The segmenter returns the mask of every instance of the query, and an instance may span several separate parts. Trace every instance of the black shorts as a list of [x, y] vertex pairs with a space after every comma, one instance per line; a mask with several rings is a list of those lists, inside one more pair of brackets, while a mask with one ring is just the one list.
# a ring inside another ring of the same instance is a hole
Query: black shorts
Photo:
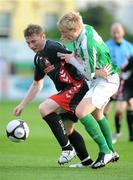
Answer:
[[116, 99], [119, 101], [127, 101], [131, 98], [133, 98], [133, 85], [125, 82], [123, 89], [123, 91], [119, 97]]
[[118, 101], [116, 100], [120, 101], [122, 99], [123, 95], [124, 88], [125, 82], [125, 80], [121, 79], [120, 80], [120, 84], [118, 89], [116, 93], [110, 98], [110, 102], [114, 101]]

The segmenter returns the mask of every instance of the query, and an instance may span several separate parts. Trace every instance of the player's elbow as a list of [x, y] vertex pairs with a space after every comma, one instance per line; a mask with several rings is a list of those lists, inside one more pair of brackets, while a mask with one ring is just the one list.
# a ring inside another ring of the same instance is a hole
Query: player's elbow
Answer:
[[43, 80], [38, 80], [40, 81], [35, 81], [34, 80], [33, 85], [38, 91], [42, 91], [41, 90], [43, 86]]

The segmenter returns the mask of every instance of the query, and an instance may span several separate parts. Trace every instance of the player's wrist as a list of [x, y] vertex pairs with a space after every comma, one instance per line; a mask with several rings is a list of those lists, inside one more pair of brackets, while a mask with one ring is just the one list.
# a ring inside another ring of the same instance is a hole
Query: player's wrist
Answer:
[[25, 109], [23, 108], [27, 105], [25, 103], [21, 103], [20, 102], [19, 107], [21, 107], [21, 109]]

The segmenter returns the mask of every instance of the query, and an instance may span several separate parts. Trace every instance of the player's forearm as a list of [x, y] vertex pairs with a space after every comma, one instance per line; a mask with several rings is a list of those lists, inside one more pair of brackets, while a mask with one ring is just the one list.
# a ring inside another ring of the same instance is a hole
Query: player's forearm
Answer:
[[83, 65], [73, 56], [74, 57], [70, 58], [70, 63], [74, 66], [84, 75], [85, 74]]
[[28, 91], [28, 92], [24, 98], [21, 102], [20, 104], [24, 107], [30, 102], [34, 99], [35, 99], [35, 98], [41, 90], [42, 88], [43, 82], [39, 81], [41, 82], [36, 82], [34, 81]]

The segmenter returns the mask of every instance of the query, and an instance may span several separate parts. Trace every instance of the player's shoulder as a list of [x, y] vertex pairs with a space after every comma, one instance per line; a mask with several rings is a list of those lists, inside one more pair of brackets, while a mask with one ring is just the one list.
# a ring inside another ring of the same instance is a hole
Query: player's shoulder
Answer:
[[84, 27], [87, 28], [92, 28], [94, 27], [88, 24], [84, 24]]
[[53, 56], [57, 56], [57, 52], [61, 52], [64, 53], [68, 52], [69, 54], [69, 51], [64, 47], [65, 46], [60, 43], [61, 42], [56, 41], [48, 40], [46, 50], [45, 48], [45, 52], [51, 56], [52, 53]]
[[50, 50], [55, 48], [62, 47], [64, 46], [60, 43], [61, 42], [51, 40], [47, 40], [46, 43], [46, 49], [50, 49]]
[[129, 53], [133, 55], [133, 44], [125, 39], [123, 39], [123, 49], [127, 50]]
[[127, 40], [126, 39], [122, 39], [124, 40], [122, 41], [124, 45], [125, 45], [129, 46], [133, 48], [133, 44]]
[[86, 33], [90, 35], [93, 34], [94, 29], [95, 30], [93, 26], [86, 24], [84, 24], [84, 29]]

